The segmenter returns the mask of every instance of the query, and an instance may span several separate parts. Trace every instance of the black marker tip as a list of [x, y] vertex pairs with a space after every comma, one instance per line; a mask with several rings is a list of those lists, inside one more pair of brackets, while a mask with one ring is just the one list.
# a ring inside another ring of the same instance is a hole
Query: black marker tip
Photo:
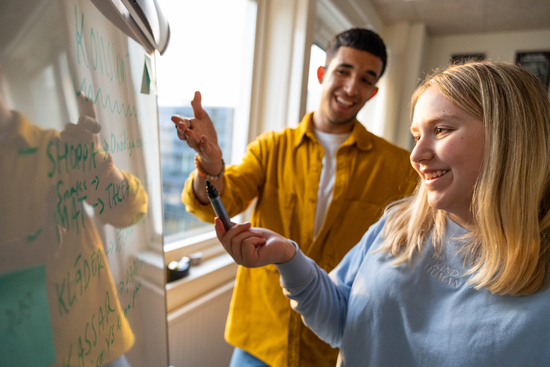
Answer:
[[207, 194], [209, 198], [214, 198], [219, 197], [219, 194], [215, 187], [211, 184], [209, 180], [207, 178], [206, 182], [206, 186]]

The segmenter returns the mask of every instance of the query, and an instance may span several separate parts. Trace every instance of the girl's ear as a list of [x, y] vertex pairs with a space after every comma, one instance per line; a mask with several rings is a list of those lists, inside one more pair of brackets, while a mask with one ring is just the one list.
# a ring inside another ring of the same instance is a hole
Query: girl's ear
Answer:
[[325, 73], [325, 68], [324, 66], [320, 66], [317, 70], [317, 75], [319, 83], [322, 84], [324, 75]]

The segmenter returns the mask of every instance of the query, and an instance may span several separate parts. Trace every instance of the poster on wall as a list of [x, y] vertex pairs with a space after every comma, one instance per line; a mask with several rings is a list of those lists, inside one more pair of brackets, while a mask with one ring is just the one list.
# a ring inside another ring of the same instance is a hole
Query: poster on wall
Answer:
[[519, 52], [516, 53], [516, 63], [520, 64], [532, 72], [545, 86], [548, 91], [550, 79], [550, 49], [545, 51], [541, 51]]

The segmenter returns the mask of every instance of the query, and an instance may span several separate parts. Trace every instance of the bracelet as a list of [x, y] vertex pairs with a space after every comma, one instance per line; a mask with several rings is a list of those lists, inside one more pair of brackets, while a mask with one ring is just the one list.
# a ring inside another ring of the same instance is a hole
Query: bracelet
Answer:
[[211, 181], [216, 181], [220, 179], [223, 175], [225, 171], [225, 163], [222, 157], [222, 168], [219, 174], [215, 175], [212, 175], [205, 173], [200, 164], [200, 162], [198, 154], [196, 154], [194, 158], [194, 160], [195, 166], [200, 176]]

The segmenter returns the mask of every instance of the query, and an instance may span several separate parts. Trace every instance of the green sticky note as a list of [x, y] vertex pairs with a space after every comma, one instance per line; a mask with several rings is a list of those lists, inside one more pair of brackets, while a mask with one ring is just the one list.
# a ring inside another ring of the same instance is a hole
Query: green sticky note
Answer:
[[152, 91], [154, 95], [157, 93], [156, 88], [156, 83], [153, 79], [153, 69], [151, 59], [145, 54], [145, 59], [143, 73], [142, 77], [141, 94], [150, 94]]
[[46, 289], [46, 271], [44, 265], [34, 267], [16, 271], [0, 276], [0, 365], [8, 367], [33, 366], [38, 367], [51, 365], [56, 360], [51, 322]]
[[144, 67], [142, 79], [141, 93], [146, 94], [150, 94], [151, 88], [151, 73], [150, 75], [151, 67], [150, 61], [146, 56], [145, 58]]

